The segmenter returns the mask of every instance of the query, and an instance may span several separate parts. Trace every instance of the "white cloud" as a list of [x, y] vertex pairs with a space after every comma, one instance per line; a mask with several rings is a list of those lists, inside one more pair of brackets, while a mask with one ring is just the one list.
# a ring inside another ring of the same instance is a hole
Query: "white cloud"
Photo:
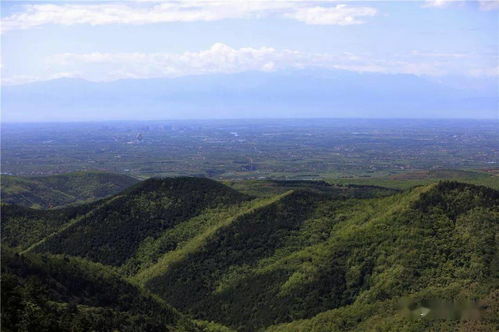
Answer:
[[480, 9], [485, 10], [498, 10], [499, 8], [499, 0], [478, 0], [480, 8]]
[[470, 57], [470, 54], [464, 53], [459, 53], [439, 52], [423, 52], [415, 50], [410, 53], [413, 55], [421, 57], [433, 57], [440, 58], [438, 57], [449, 58], [465, 58]]
[[83, 24], [95, 25], [118, 24], [131, 24], [136, 25], [173, 22], [213, 21], [228, 19], [236, 19], [268, 17], [286, 17], [310, 24], [334, 24], [345, 25], [362, 23], [359, 17], [374, 16], [377, 10], [372, 7], [339, 5], [331, 7], [328, 3], [335, 0], [316, 2], [292, 0], [282, 1], [249, 1], [197, 0], [182, 0], [176, 1], [145, 3], [130, 2], [124, 3], [78, 4], [31, 4], [23, 6], [24, 11], [2, 18], [2, 31], [21, 29], [27, 29], [48, 24], [68, 25]]
[[462, 5], [466, 3], [478, 3], [478, 7], [482, 10], [494, 10], [499, 9], [499, 0], [425, 0], [425, 7], [429, 7], [444, 8], [448, 7], [452, 5]]
[[116, 79], [115, 73], [127, 73], [128, 77], [144, 78], [159, 77], [172, 77], [221, 73], [233, 73], [247, 71], [270, 71], [292, 67], [299, 67], [310, 66], [313, 59], [306, 58], [309, 54], [288, 50], [279, 51], [273, 48], [266, 47], [256, 48], [246, 48], [234, 49], [222, 43], [215, 43], [211, 48], [197, 52], [187, 52], [179, 54], [167, 53], [99, 53], [77, 54], [68, 53], [56, 55], [50, 58], [49, 63], [58, 68], [75, 67], [87, 67], [87, 78], [98, 80]]
[[[317, 1], [297, 0], [211, 0], [141, 1], [134, 1], [120, 2], [106, 1], [97, 4], [93, 2], [66, 2], [62, 4], [29, 4], [21, 6], [24, 10], [2, 18], [1, 30], [5, 31], [31, 28], [49, 24], [66, 25], [86, 24], [91, 25], [124, 24], [138, 25], [175, 22], [214, 21], [229, 19], [256, 19], [265, 17], [286, 18], [297, 20], [306, 24], [323, 25], [348, 25], [365, 23], [365, 19], [379, 14], [377, 9], [371, 6], [366, 6], [365, 3], [376, 2], [372, 0], [363, 1], [345, 0], [350, 5], [338, 4], [338, 0], [321, 0]], [[482, 10], [488, 10], [499, 9], [499, 0], [406, 0], [424, 3], [424, 7], [434, 7], [443, 8], [453, 4], [461, 4], [467, 2], [476, 2]]]
[[301, 8], [292, 13], [286, 15], [286, 16], [308, 24], [323, 25], [342, 25], [361, 24], [365, 22], [358, 18], [367, 17], [376, 15], [377, 11], [375, 8], [369, 7], [350, 7], [342, 4], [334, 7], [321, 7]]
[[64, 78], [72, 78], [84, 76], [79, 73], [73, 72], [57, 72], [57, 73], [46, 75], [48, 76], [19, 75], [11, 77], [2, 77], [1, 81], [2, 85], [17, 85], [30, 83], [34, 82], [50, 80]]
[[283, 70], [306, 69], [335, 69], [359, 72], [370, 72], [390, 74], [409, 74], [434, 76], [459, 73], [482, 76], [491, 75], [487, 68], [468, 67], [462, 63], [462, 59], [474, 56], [470, 54], [443, 52], [426, 53], [414, 51], [407, 54], [395, 54], [376, 57], [372, 54], [330, 53], [315, 53], [268, 47], [252, 48], [248, 47], [236, 49], [222, 43], [216, 43], [208, 49], [195, 52], [173, 53], [103, 53], [99, 52], [89, 53], [69, 53], [59, 54], [46, 59], [47, 72], [41, 77], [5, 77], [2, 84], [17, 84], [29, 81], [47, 80], [59, 77], [72, 77], [95, 81], [108, 81], [123, 79], [171, 78], [192, 75], [226, 74], [250, 71], [270, 72]]
[[425, 6], [430, 7], [436, 7], [441, 8], [446, 7], [454, 3], [460, 3], [465, 2], [462, 0], [426, 0], [425, 2]]

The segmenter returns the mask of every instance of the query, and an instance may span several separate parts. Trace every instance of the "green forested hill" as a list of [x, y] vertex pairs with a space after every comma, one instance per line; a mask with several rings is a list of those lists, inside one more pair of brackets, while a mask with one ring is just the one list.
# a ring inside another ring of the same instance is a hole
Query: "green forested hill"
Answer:
[[415, 189], [409, 192], [380, 199], [361, 201], [314, 200], [308, 193], [295, 193], [277, 204], [235, 223], [219, 232], [204, 247], [172, 265], [160, 275], [143, 281], [145, 286], [181, 310], [193, 313], [196, 317], [215, 320], [238, 329], [250, 331], [277, 323], [307, 318], [324, 311], [358, 303], [360, 307], [425, 291], [430, 293], [434, 287], [436, 294], [445, 293], [444, 289], [461, 290], [487, 293], [494, 280], [494, 264], [499, 217], [499, 193], [487, 188], [449, 182]]
[[[58, 232], [35, 246], [33, 250], [39, 252], [61, 253], [88, 258], [95, 261], [114, 266], [121, 266], [134, 256], [141, 247], [160, 237], [165, 232], [188, 220], [205, 212], [213, 211], [242, 203], [250, 198], [213, 180], [190, 178], [176, 178], [174, 179], [149, 179], [132, 187], [120, 194], [103, 201], [84, 215], [73, 219]], [[175, 241], [164, 241], [157, 250], [167, 251], [176, 246]], [[16, 218], [9, 218], [6, 223], [14, 222]]]
[[105, 267], [79, 259], [60, 256], [19, 255], [5, 248], [2, 252], [2, 331], [112, 331], [204, 331], [200, 327], [160, 300], [127, 282], [109, 271]]
[[117, 193], [139, 181], [126, 175], [113, 174], [101, 172], [76, 172], [51, 176], [29, 177], [17, 177], [5, 175], [1, 175], [1, 190], [2, 202], [35, 208], [49, 208], [60, 207], [71, 204], [100, 199]]
[[391, 195], [399, 191], [396, 189], [383, 187], [375, 185], [369, 184], [360, 185], [356, 184], [333, 184], [323, 181], [301, 180], [246, 180], [244, 181], [225, 181], [224, 183], [233, 188], [241, 192], [258, 197], [268, 197], [284, 193], [290, 190], [305, 190], [325, 194], [332, 198], [340, 198], [344, 197], [355, 198], [370, 198]]
[[150, 179], [107, 199], [73, 208], [44, 211], [7, 206], [2, 213], [2, 227], [9, 230], [1, 241], [24, 250], [22, 255], [37, 257], [34, 253], [46, 255], [61, 254], [81, 257], [100, 263], [160, 298], [180, 311], [205, 322], [197, 324], [198, 328], [224, 329], [218, 323], [240, 331], [255, 331], [267, 329], [273, 331], [494, 331], [499, 322], [494, 315], [498, 308], [499, 294], [499, 257], [497, 249], [499, 235], [499, 192], [485, 187], [447, 181], [397, 192], [377, 187], [332, 187], [323, 183], [273, 183], [258, 196], [258, 183], [234, 184], [249, 194], [243, 194], [213, 180], [192, 178]]
[[23, 250], [65, 227], [70, 221], [84, 215], [100, 204], [101, 201], [77, 206], [58, 209], [44, 210], [28, 208], [17, 205], [7, 204], [1, 204], [1, 213], [2, 217], [1, 230], [1, 234], [2, 244], [19, 250]]
[[416, 171], [412, 172], [380, 177], [350, 178], [332, 178], [327, 181], [333, 184], [344, 184], [371, 185], [382, 186], [387, 188], [404, 189], [408, 189], [415, 186], [427, 185], [441, 181], [455, 181], [472, 184], [486, 186], [499, 191], [499, 172], [497, 169], [483, 170], [470, 170], [448, 169], [434, 169], [432, 170]]

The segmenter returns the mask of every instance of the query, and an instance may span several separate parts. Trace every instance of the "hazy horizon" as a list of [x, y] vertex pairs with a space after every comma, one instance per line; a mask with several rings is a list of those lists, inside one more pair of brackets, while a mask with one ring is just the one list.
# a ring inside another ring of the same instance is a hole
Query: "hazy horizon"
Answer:
[[145, 123], [162, 123], [177, 122], [182, 123], [197, 122], [204, 123], [217, 122], [221, 123], [225, 122], [229, 123], [262, 122], [270, 123], [274, 121], [335, 121], [376, 122], [376, 121], [385, 122], [394, 122], [398, 121], [411, 122], [449, 122], [464, 123], [465, 121], [480, 122], [499, 122], [499, 119], [495, 118], [408, 118], [390, 118], [374, 117], [370, 118], [364, 117], [301, 117], [285, 118], [271, 117], [265, 118], [185, 118], [141, 119], [135, 119], [87, 120], [71, 120], [49, 121], [2, 121], [2, 125], [34, 125], [38, 124], [42, 125], [77, 124], [104, 124], [108, 123], [112, 124]]

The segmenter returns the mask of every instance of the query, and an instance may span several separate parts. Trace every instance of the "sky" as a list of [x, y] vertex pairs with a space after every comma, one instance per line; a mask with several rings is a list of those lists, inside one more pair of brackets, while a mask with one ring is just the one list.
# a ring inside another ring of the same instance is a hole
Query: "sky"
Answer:
[[272, 73], [289, 70], [342, 70], [357, 73], [376, 73], [389, 75], [408, 74], [434, 81], [443, 81], [456, 84], [462, 88], [473, 82], [497, 83], [499, 79], [499, 0], [329, 1], [304, 1], [296, 0], [268, 1], [236, 0], [198, 0], [156, 1], [1, 1], [1, 86], [13, 86], [62, 78], [76, 78], [96, 82], [107, 82], [125, 79], [152, 79], [251, 72]]

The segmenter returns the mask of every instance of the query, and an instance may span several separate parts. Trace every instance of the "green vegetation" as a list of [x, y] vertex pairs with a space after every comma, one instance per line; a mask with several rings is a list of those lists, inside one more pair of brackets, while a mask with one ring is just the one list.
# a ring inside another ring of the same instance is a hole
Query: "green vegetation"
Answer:
[[2, 331], [160, 331], [204, 331], [200, 327], [157, 298], [134, 286], [109, 271], [103, 266], [76, 258], [61, 256], [20, 255], [6, 249], [2, 251]]
[[363, 184], [365, 185], [351, 184], [331, 184], [325, 181], [297, 180], [246, 180], [244, 181], [226, 181], [223, 183], [234, 189], [252, 196], [259, 197], [270, 197], [281, 194], [290, 190], [305, 190], [318, 193], [325, 194], [332, 198], [370, 198], [391, 195], [399, 191], [396, 189], [388, 188], [375, 185]]
[[164, 232], [193, 217], [205, 209], [234, 204], [248, 199], [248, 197], [212, 180], [206, 179], [184, 178], [175, 179], [150, 179], [128, 189], [122, 194], [109, 199], [72, 224], [33, 248], [34, 251], [41, 252], [61, 253], [88, 258], [95, 261], [114, 266], [120, 266], [133, 256], [144, 241], [157, 238]]
[[233, 223], [218, 234], [201, 249], [169, 267], [165, 274], [145, 282], [146, 287], [179, 309], [190, 312], [199, 318], [214, 320], [240, 330], [253, 330], [277, 323], [310, 317], [323, 311], [356, 303], [371, 304], [408, 295], [435, 287], [436, 291], [452, 285], [463, 287], [478, 283], [484, 285], [491, 282], [493, 276], [491, 266], [496, 249], [494, 241], [497, 230], [499, 195], [490, 189], [449, 182], [381, 199], [358, 201], [324, 201], [314, 194], [298, 192], [254, 215]]
[[[2, 242], [16, 248], [17, 254], [9, 251], [2, 263], [14, 286], [6, 285], [8, 298], [20, 298], [21, 309], [7, 314], [11, 326], [24, 320], [14, 312], [27, 312], [31, 302], [41, 309], [34, 310], [50, 322], [65, 317], [66, 307], [77, 299], [75, 316], [67, 320], [68, 324], [89, 320], [99, 322], [103, 314], [109, 310], [106, 328], [127, 331], [126, 325], [116, 325], [120, 320], [137, 330], [168, 326], [174, 330], [227, 331], [456, 331], [494, 331], [499, 323], [497, 319], [499, 288], [499, 256], [497, 248], [499, 232], [499, 192], [491, 188], [452, 181], [443, 181], [404, 190], [381, 188], [377, 182], [369, 185], [332, 185], [325, 182], [299, 181], [240, 181], [220, 183], [207, 178], [184, 178], [147, 179], [114, 196], [88, 204], [53, 210], [37, 210], [8, 205], [2, 206]], [[86, 279], [69, 284], [95, 283], [95, 288], [83, 290], [67, 288], [51, 290], [53, 286], [78, 277]], [[21, 265], [20, 260], [45, 272], [20, 272], [14, 268]], [[440, 176], [454, 177], [455, 172], [429, 173], [431, 183]], [[40, 301], [35, 298], [36, 287], [50, 290]], [[191, 321], [164, 304], [169, 304], [196, 320]], [[33, 287], [28, 281], [33, 273], [39, 282]], [[100, 303], [101, 286], [109, 298]], [[481, 174], [457, 174], [481, 180]], [[131, 294], [138, 294], [126, 304], [121, 303]], [[170, 313], [157, 318], [158, 310], [166, 310]], [[144, 302], [153, 309], [144, 309]]]
[[2, 202], [34, 208], [53, 208], [100, 199], [117, 193], [136, 183], [139, 181], [128, 176], [101, 172], [77, 172], [50, 176], [45, 176], [26, 178], [17, 177], [5, 175], [1, 175], [1, 188]]
[[52, 234], [58, 231], [69, 224], [71, 220], [77, 219], [97, 206], [99, 202], [61, 209], [45, 210], [31, 209], [16, 205], [6, 204], [1, 205], [2, 214], [1, 233], [2, 244], [21, 250], [25, 250], [30, 246], [45, 239]]
[[[160, 237], [151, 243], [145, 242], [145, 245], [139, 248], [137, 258], [141, 259], [142, 263], [140, 271], [133, 278], [140, 283], [162, 274], [172, 264], [176, 262], [181, 261], [204, 246], [219, 230], [230, 225], [240, 217], [251, 213], [258, 209], [274, 202], [286, 194], [276, 197], [246, 202], [243, 204], [229, 207], [216, 211], [208, 211], [166, 232]], [[170, 250], [164, 250], [166, 243], [174, 243], [170, 246]], [[133, 258], [129, 262], [134, 262]]]
[[273, 332], [304, 331], [319, 332], [368, 331], [385, 331], [389, 332], [408, 331], [440, 331], [445, 332], [462, 331], [493, 332], [497, 330], [499, 303], [497, 299], [499, 292], [495, 290], [485, 291], [473, 286], [468, 290], [460, 288], [461, 284], [443, 288], [433, 288], [404, 297], [369, 304], [357, 302], [353, 304], [321, 313], [310, 319], [299, 320], [269, 327], [266, 331]]
[[99, 170], [130, 175], [142, 179], [152, 177], [195, 176], [208, 177], [219, 180], [256, 180], [273, 179], [290, 180], [369, 179], [434, 169], [486, 170], [497, 167], [499, 160], [499, 121], [449, 120], [422, 120], [294, 119], [256, 120], [152, 121], [101, 123], [41, 124], [35, 126], [19, 124], [13, 125], [5, 124], [2, 128], [2, 173], [20, 176], [47, 175], [88, 170]]
[[333, 184], [353, 185], [352, 184], [365, 186], [368, 185], [381, 186], [386, 188], [403, 189], [408, 189], [415, 186], [426, 185], [443, 181], [456, 181], [478, 185], [486, 186], [494, 189], [499, 190], [499, 171], [496, 169], [486, 172], [482, 171], [447, 169], [437, 169], [439, 170], [422, 171], [403, 173], [395, 175], [380, 177], [330, 179], [327, 181]]

